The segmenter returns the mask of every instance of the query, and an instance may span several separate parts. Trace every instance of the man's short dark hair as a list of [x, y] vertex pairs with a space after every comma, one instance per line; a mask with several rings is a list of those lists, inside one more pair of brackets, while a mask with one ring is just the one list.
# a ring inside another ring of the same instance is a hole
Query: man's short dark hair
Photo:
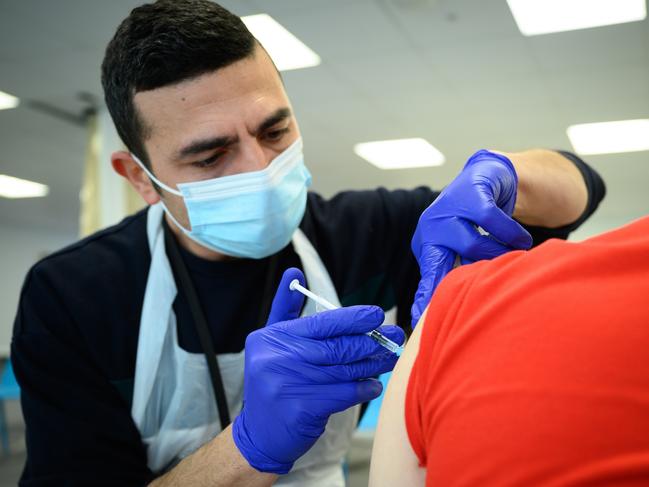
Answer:
[[101, 69], [105, 101], [118, 133], [128, 149], [150, 167], [150, 162], [144, 146], [148, 130], [134, 107], [134, 97], [136, 93], [175, 84], [227, 66], [252, 55], [255, 47], [255, 40], [239, 17], [209, 0], [158, 0], [158, 1], [135, 8], [121, 24], [107, 47]]

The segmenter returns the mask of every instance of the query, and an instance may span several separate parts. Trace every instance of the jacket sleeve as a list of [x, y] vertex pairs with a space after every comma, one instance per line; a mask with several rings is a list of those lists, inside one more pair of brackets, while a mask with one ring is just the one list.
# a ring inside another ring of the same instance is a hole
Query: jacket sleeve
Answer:
[[130, 415], [129, 407], [117, 390], [103, 374], [88, 352], [71, 314], [44, 273], [36, 266], [28, 275], [22, 291], [12, 339], [11, 354], [16, 376], [21, 388], [21, 401], [26, 427], [27, 460], [19, 485], [27, 487], [56, 485], [77, 486], [136, 486], [145, 485], [153, 476], [147, 466], [145, 449]]

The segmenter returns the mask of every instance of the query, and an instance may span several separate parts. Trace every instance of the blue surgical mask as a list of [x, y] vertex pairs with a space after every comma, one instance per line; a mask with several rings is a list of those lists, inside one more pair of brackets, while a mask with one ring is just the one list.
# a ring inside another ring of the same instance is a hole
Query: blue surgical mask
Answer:
[[306, 207], [307, 189], [311, 184], [311, 175], [304, 163], [302, 140], [298, 138], [293, 144], [271, 161], [268, 167], [259, 171], [243, 173], [206, 180], [179, 184], [177, 190], [159, 181], [136, 156], [131, 155], [153, 181], [167, 191], [183, 198], [192, 230], [185, 229], [162, 203], [168, 216], [187, 236], [202, 246], [227, 255], [244, 258], [264, 258], [277, 252], [288, 244], [302, 219]]

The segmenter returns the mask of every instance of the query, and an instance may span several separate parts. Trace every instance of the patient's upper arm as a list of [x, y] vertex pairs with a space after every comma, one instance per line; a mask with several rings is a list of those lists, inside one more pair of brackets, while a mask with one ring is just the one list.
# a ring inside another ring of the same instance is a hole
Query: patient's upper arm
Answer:
[[391, 378], [382, 404], [372, 453], [369, 486], [374, 487], [402, 485], [415, 487], [419, 485], [424, 486], [426, 469], [418, 467], [418, 460], [410, 444], [405, 423], [405, 400], [409, 377], [419, 349], [419, 343], [425, 317], [425, 312], [419, 322], [395, 368]]

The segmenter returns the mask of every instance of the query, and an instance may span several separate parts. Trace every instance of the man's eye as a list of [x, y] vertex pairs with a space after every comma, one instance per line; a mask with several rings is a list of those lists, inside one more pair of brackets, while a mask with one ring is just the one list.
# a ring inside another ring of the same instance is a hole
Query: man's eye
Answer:
[[289, 126], [285, 128], [274, 130], [272, 130], [266, 133], [266, 138], [271, 141], [277, 141], [283, 137], [289, 130]]
[[218, 160], [223, 154], [223, 152], [220, 152], [215, 154], [208, 158], [201, 161], [197, 161], [192, 163], [193, 166], [201, 168], [209, 167], [215, 164]]

